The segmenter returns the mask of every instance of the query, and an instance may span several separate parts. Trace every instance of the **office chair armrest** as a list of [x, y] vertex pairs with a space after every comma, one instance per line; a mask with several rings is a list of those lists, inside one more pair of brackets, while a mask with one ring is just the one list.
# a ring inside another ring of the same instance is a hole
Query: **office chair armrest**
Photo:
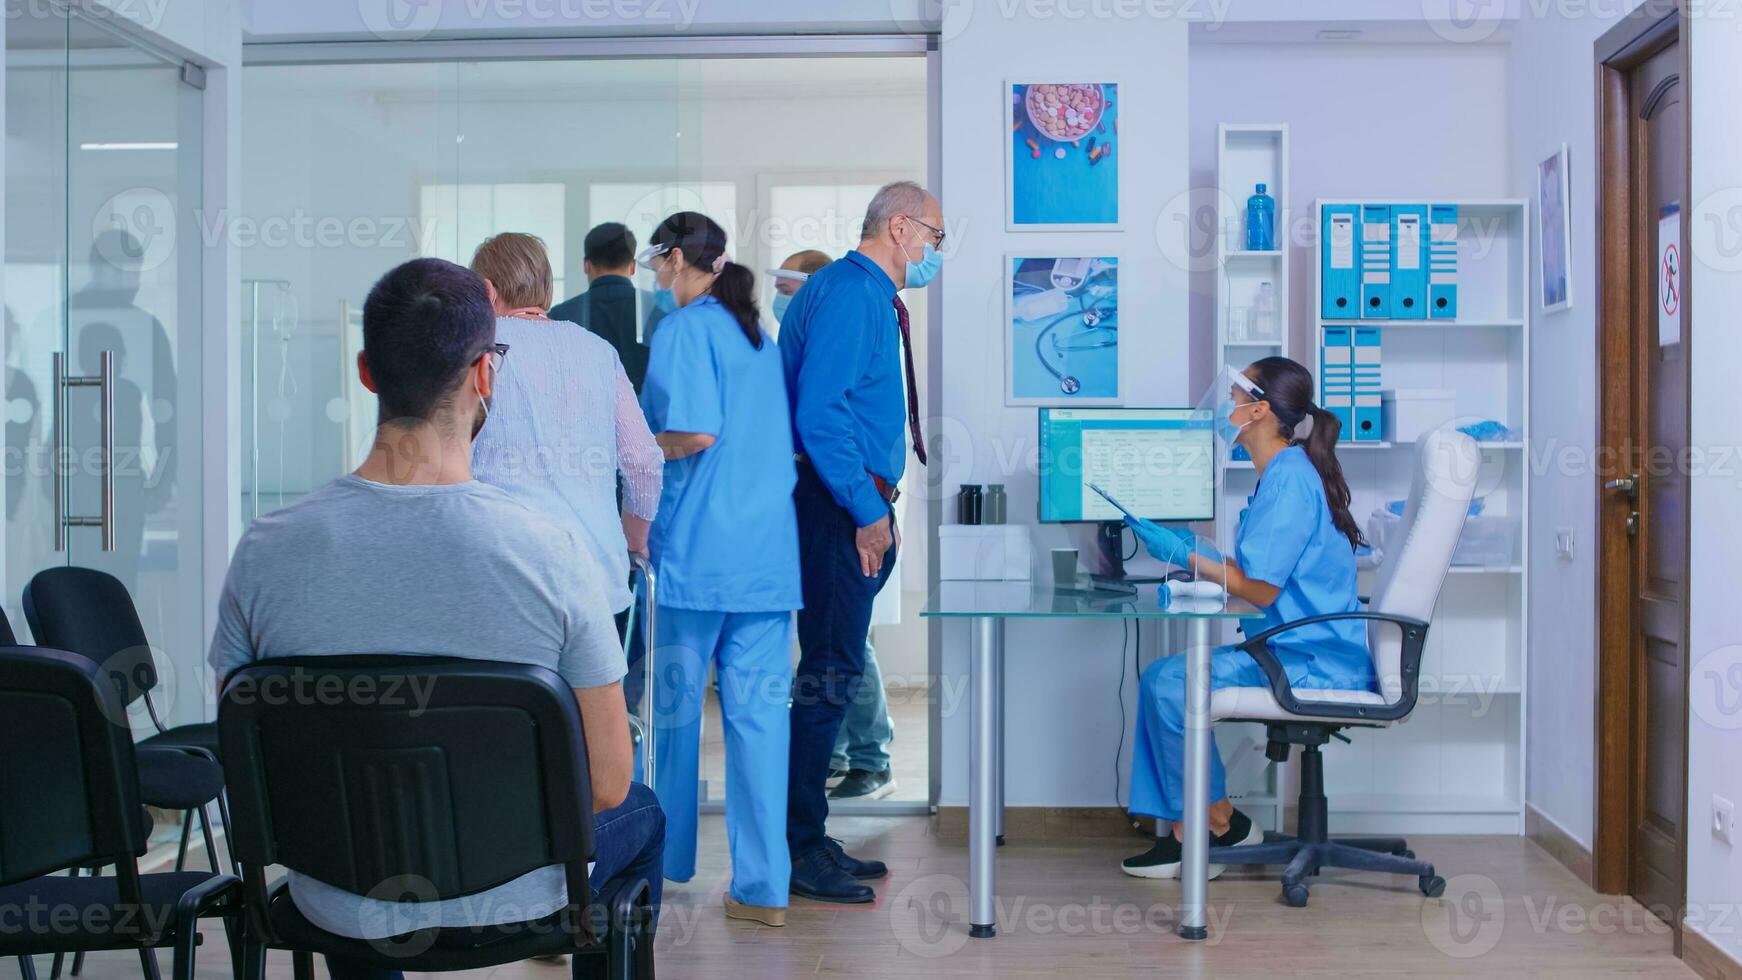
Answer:
[[[1356, 611], [1311, 616], [1269, 629], [1235, 646], [1255, 660], [1265, 673], [1278, 704], [1287, 712], [1313, 717], [1347, 718], [1353, 721], [1391, 721], [1404, 717], [1412, 711], [1417, 697], [1419, 667], [1429, 624], [1412, 618], [1370, 611]], [[1276, 636], [1305, 626], [1344, 620], [1364, 620], [1390, 623], [1399, 627], [1404, 635], [1401, 662], [1402, 696], [1395, 704], [1380, 706], [1297, 699], [1283, 666], [1267, 643]]]
[[183, 893], [177, 904], [177, 917], [180, 922], [190, 923], [217, 905], [221, 900], [230, 899], [234, 909], [240, 912], [241, 880], [233, 875], [221, 874], [212, 877]]

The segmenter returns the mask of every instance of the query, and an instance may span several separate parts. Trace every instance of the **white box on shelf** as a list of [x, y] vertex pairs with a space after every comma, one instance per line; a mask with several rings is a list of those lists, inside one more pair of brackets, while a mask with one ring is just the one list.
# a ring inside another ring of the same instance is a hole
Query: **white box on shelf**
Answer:
[[1453, 389], [1421, 388], [1381, 390], [1382, 421], [1382, 440], [1397, 443], [1413, 443], [1456, 416], [1456, 393]]
[[939, 576], [941, 580], [1028, 580], [1032, 578], [1032, 544], [1029, 526], [1024, 525], [941, 525], [939, 529]]

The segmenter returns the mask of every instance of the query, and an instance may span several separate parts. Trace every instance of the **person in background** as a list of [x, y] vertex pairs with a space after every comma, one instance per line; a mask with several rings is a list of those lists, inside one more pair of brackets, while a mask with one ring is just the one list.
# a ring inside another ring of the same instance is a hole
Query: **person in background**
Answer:
[[[472, 269], [486, 280], [497, 319], [497, 336], [521, 354], [497, 381], [491, 423], [473, 446], [473, 465], [480, 480], [503, 489], [550, 520], [577, 533], [602, 571], [608, 605], [617, 615], [620, 633], [630, 605], [630, 553], [647, 555], [650, 524], [659, 507], [664, 459], [649, 429], [623, 365], [609, 343], [569, 322], [550, 319], [545, 311], [552, 294], [552, 273], [542, 240], [529, 234], [503, 233], [481, 243], [472, 259]], [[624, 685], [638, 702], [643, 674], [630, 663]]]
[[583, 242], [583, 269], [589, 285], [586, 291], [549, 309], [551, 319], [577, 323], [604, 339], [615, 349], [638, 396], [642, 389], [653, 331], [666, 311], [656, 295], [635, 286], [637, 240], [625, 225], [608, 221], [589, 230]]
[[914, 182], [902, 181], [882, 186], [869, 204], [858, 248], [811, 276], [794, 298], [782, 322], [781, 352], [792, 409], [795, 447], [801, 455], [797, 491], [804, 594], [798, 625], [801, 654], [794, 682], [787, 833], [793, 861], [793, 893], [825, 901], [855, 903], [873, 901], [874, 891], [860, 882], [888, 875], [885, 863], [852, 858], [825, 830], [829, 765], [850, 694], [861, 680], [873, 600], [888, 579], [900, 541], [892, 510], [907, 451], [904, 429], [911, 434], [916, 459], [925, 464], [906, 307], [897, 295], [900, 289], [928, 285], [941, 265], [942, 221], [939, 201]]
[[[894, 727], [888, 709], [886, 692], [875, 649], [868, 634], [864, 652], [864, 673], [850, 695], [831, 759], [827, 785], [830, 799], [884, 799], [898, 789], [892, 773], [888, 747], [894, 736]], [[809, 277], [832, 261], [826, 252], [813, 249], [790, 254], [771, 275], [776, 281], [772, 312], [779, 323], [793, 298]], [[871, 626], [900, 622], [900, 584], [881, 589], [874, 602]], [[890, 578], [899, 583], [900, 566], [897, 551]]]
[[[266, 658], [350, 654], [431, 655], [526, 663], [553, 669], [572, 688], [583, 718], [597, 842], [591, 886], [604, 900], [637, 878], [649, 881], [656, 910], [661, 894], [663, 814], [651, 790], [633, 782], [627, 719], [618, 683], [625, 666], [596, 565], [578, 534], [473, 477], [471, 443], [485, 423], [508, 348], [496, 337], [497, 322], [484, 281], [465, 267], [426, 257], [397, 266], [374, 285], [364, 307], [359, 380], [379, 397], [379, 425], [372, 451], [361, 466], [290, 505], [256, 519], [238, 544], [224, 585], [208, 660], [220, 682], [244, 665]], [[457, 931], [436, 939], [443, 944], [481, 944], [500, 939], [499, 925], [543, 919], [566, 905], [565, 868], [556, 864], [471, 896], [432, 902], [399, 902], [357, 895], [292, 872], [289, 897], [314, 925], [343, 936], [374, 941], [433, 926]], [[336, 980], [383, 980], [400, 974], [329, 956], [328, 973]]]
[[791, 869], [785, 837], [792, 613], [801, 603], [794, 464], [784, 378], [775, 342], [761, 328], [750, 270], [728, 259], [726, 233], [716, 222], [696, 212], [678, 212], [657, 226], [645, 255], [662, 289], [671, 290], [678, 304], [655, 335], [643, 403], [666, 459], [665, 494], [653, 529], [652, 552], [660, 583], [655, 690], [656, 792], [667, 808], [666, 876], [685, 882], [695, 874], [699, 753], [708, 668], [715, 666], [726, 747], [726, 825], [732, 865], [732, 881], [724, 899], [728, 917], [784, 926]]

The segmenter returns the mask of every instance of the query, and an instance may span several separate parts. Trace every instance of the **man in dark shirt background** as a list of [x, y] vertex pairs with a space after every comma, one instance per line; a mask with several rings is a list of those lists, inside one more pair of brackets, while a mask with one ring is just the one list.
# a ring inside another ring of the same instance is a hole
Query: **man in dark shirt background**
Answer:
[[608, 222], [590, 229], [583, 242], [583, 268], [589, 284], [587, 291], [552, 308], [547, 315], [553, 320], [578, 323], [608, 342], [615, 349], [637, 394], [641, 391], [647, 369], [650, 343], [654, 328], [663, 315], [650, 292], [637, 289], [633, 281], [637, 243], [633, 234], [622, 223]]

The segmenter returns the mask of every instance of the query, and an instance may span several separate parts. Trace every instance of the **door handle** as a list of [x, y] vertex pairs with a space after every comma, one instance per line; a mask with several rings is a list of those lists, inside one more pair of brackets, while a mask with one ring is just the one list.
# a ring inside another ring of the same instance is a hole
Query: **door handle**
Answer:
[[1637, 499], [1639, 492], [1639, 476], [1636, 472], [1627, 477], [1610, 480], [1603, 484], [1605, 490], [1626, 492], [1630, 499]]
[[1625, 523], [1626, 533], [1629, 537], [1633, 537], [1637, 535], [1640, 527], [1640, 515], [1638, 511], [1631, 511], [1627, 516]]
[[[66, 373], [65, 352], [54, 352], [53, 363], [57, 430], [59, 434], [54, 476], [55, 551], [66, 551], [68, 529], [74, 527], [100, 527], [102, 531], [102, 549], [110, 553], [115, 549], [114, 462], [114, 351], [101, 351], [99, 374], [92, 376], [71, 376]], [[67, 463], [72, 451], [69, 424], [70, 390], [75, 387], [97, 387], [100, 399], [101, 504], [99, 517], [67, 514]]]

